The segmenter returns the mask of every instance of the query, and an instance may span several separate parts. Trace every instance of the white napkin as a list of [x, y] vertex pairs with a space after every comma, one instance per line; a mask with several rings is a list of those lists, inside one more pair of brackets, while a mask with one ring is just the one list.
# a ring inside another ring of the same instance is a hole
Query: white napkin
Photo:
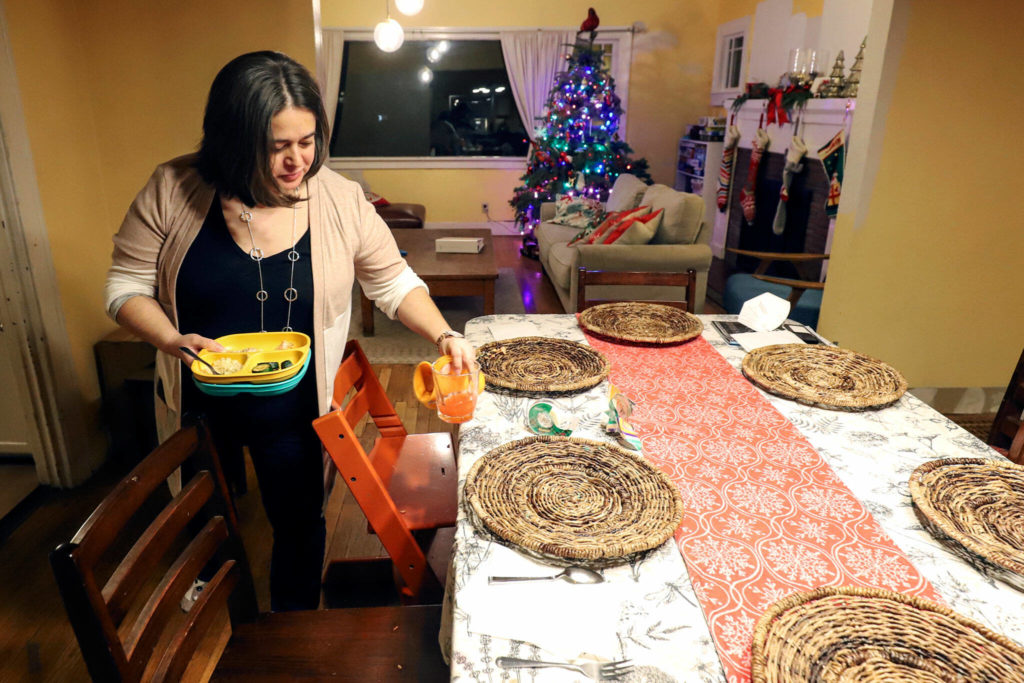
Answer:
[[501, 341], [520, 337], [537, 336], [539, 330], [536, 326], [526, 323], [496, 323], [488, 325], [489, 330], [496, 341]]
[[459, 592], [457, 608], [473, 615], [468, 630], [493, 636], [532, 643], [567, 660], [589, 653], [602, 657], [610, 657], [620, 649], [616, 629], [623, 599], [621, 577], [611, 578], [600, 584], [571, 584], [563, 580], [515, 582], [488, 584], [488, 576], [547, 576], [559, 573], [561, 568], [535, 562], [516, 553], [501, 552], [493, 554], [471, 574], [467, 583]]
[[786, 319], [790, 311], [791, 306], [788, 301], [770, 293], [766, 292], [747, 301], [743, 304], [737, 320], [757, 332], [766, 332], [777, 329]]
[[786, 330], [779, 330], [775, 331], [741, 333], [733, 334], [733, 337], [745, 351], [749, 352], [757, 348], [778, 344], [805, 344], [802, 340], [793, 333]]

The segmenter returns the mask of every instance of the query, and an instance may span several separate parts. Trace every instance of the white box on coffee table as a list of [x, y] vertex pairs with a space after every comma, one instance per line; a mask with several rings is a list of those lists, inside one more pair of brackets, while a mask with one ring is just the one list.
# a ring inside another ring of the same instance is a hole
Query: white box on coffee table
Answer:
[[435, 239], [435, 251], [438, 253], [478, 253], [483, 249], [484, 243], [484, 238], [462, 237], [444, 237]]

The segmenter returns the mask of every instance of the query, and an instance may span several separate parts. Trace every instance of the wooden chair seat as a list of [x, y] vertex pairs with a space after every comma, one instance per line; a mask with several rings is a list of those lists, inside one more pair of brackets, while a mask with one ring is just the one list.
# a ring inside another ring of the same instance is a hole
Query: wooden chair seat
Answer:
[[441, 617], [440, 605], [407, 607], [384, 607], [261, 614], [255, 622], [241, 625], [235, 630], [214, 671], [211, 681], [218, 682], [332, 681], [448, 681], [450, 673], [441, 656], [437, 641]]

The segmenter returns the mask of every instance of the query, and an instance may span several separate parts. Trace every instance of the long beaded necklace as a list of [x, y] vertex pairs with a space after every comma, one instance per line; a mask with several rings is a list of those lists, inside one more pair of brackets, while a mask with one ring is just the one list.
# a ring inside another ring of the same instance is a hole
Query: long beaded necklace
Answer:
[[[252, 229], [252, 213], [244, 205], [239, 217], [246, 224], [250, 239], [251, 248], [249, 254], [250, 258], [256, 262], [259, 278], [259, 288], [256, 297], [260, 304], [260, 332], [266, 332], [264, 318], [264, 302], [268, 299], [269, 295], [264, 285], [261, 263], [264, 257], [263, 250], [256, 246]], [[294, 331], [290, 323], [292, 304], [299, 296], [294, 284], [295, 263], [299, 260], [300, 256], [296, 249], [296, 241], [295, 237], [297, 214], [297, 204], [293, 204], [293, 215], [291, 237], [292, 246], [286, 255], [291, 264], [290, 268], [289, 287], [284, 290], [283, 296], [288, 303], [287, 308], [286, 323], [281, 331], [290, 332]]]

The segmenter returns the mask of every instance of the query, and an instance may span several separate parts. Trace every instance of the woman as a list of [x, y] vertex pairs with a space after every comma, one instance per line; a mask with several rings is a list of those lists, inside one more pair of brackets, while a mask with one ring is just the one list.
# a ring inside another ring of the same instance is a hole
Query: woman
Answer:
[[[132, 204], [117, 235], [105, 293], [108, 312], [117, 322], [158, 348], [156, 397], [158, 430], [162, 440], [179, 428], [184, 410], [206, 412], [217, 449], [228, 454], [248, 444], [274, 538], [271, 565], [271, 610], [314, 609], [318, 606], [324, 546], [324, 463], [311, 420], [329, 410], [334, 376], [342, 356], [348, 331], [353, 277], [385, 313], [436, 344], [440, 353], [451, 355], [457, 368], [474, 363], [474, 349], [449, 327], [427, 293], [426, 286], [405, 263], [389, 231], [356, 184], [323, 167], [328, 145], [328, 124], [317, 85], [306, 68], [279, 52], [254, 52], [233, 59], [216, 75], [209, 94], [199, 152], [161, 164]], [[181, 361], [192, 361], [180, 348], [222, 350], [215, 338], [233, 332], [293, 329], [311, 336], [313, 368], [293, 390], [279, 396], [208, 397], [183, 378]]]

